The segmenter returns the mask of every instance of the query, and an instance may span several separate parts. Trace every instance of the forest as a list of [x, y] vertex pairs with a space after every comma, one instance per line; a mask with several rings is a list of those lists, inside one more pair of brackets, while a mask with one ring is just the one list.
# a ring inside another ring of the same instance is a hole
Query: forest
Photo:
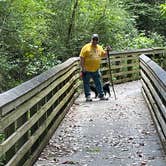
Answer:
[[94, 33], [98, 33], [100, 37], [100, 44], [104, 47], [107, 45], [111, 45], [114, 51], [128, 50], [155, 47], [165, 47], [166, 43], [166, 5], [165, 0], [0, 0], [0, 91], [1, 93], [22, 83], [58, 64], [63, 62], [69, 58], [75, 56], [79, 56], [80, 49], [85, 43], [89, 42], [92, 34]]

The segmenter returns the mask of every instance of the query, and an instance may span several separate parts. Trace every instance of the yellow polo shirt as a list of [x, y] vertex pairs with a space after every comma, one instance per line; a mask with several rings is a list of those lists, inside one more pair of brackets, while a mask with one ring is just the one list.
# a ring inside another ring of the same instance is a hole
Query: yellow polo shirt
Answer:
[[105, 52], [101, 46], [99, 45], [98, 45], [95, 47], [91, 45], [93, 44], [89, 43], [87, 44], [82, 48], [80, 53], [80, 57], [83, 57], [84, 59], [84, 66], [86, 70], [86, 71], [93, 72], [97, 71], [100, 67], [101, 57], [104, 57], [105, 56]]

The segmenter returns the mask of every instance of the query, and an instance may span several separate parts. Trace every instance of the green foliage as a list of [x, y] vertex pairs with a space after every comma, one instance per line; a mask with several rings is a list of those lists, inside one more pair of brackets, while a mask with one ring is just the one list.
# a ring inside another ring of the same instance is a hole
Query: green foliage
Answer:
[[159, 35], [155, 34], [157, 33], [152, 34], [152, 37], [150, 38], [146, 37], [144, 33], [140, 33], [137, 37], [136, 36], [132, 42], [130, 47], [137, 49], [140, 48], [148, 48], [157, 46], [161, 46], [162, 43], [159, 42], [162, 42], [162, 40]]
[[153, 32], [153, 33], [156, 32], [161, 35], [166, 37], [166, 30], [165, 32], [166, 26], [166, 19], [163, 17], [161, 17], [160, 5], [163, 6], [160, 4], [164, 3], [165, 0], [136, 0], [138, 1], [132, 0], [124, 0], [126, 1], [125, 8], [134, 16], [136, 21], [136, 25], [137, 29], [141, 31], [144, 30], [146, 34], [147, 35], [148, 35]]
[[[0, 46], [0, 58], [1, 62], [0, 70], [1, 68], [0, 75], [0, 90], [1, 92], [6, 90], [19, 84], [24, 81], [31, 78], [35, 75], [44, 71], [43, 67], [39, 69], [34, 72], [35, 73], [31, 72], [31, 68], [28, 67], [32, 63], [36, 64], [37, 63], [42, 63], [45, 59], [43, 44], [47, 36], [47, 27], [46, 23], [45, 16], [49, 10], [44, 7], [44, 1], [24, 0], [17, 0], [13, 1], [8, 1], [0, 2], [2, 5], [0, 8], [0, 16], [1, 22], [0, 31], [1, 35], [0, 37], [1, 41]], [[35, 68], [35, 66], [32, 67]], [[34, 74], [28, 74], [32, 73]]]
[[164, 17], [166, 17], [166, 2], [165, 4], [161, 4], [160, 6], [162, 15]]
[[164, 16], [165, 7], [160, 3], [165, 3], [161, 0], [157, 1], [133, 0], [81, 0], [16, 0], [1, 0], [0, 3], [0, 82], [0, 93], [15, 86], [25, 81], [58, 64], [73, 56], [78, 56], [81, 48], [85, 43], [89, 42], [92, 34], [97, 32], [100, 36], [100, 42], [103, 46], [110, 45], [116, 50], [143, 48], [164, 46], [165, 42], [165, 37], [164, 39], [166, 25], [165, 18], [161, 17], [160, 6], [161, 4], [163, 16]]
[[[119, 41], [118, 43], [121, 43], [123, 46], [124, 47], [119, 50], [139, 49], [144, 48], [159, 47], [163, 47], [165, 42], [164, 37], [156, 33], [152, 33], [148, 36], [145, 35], [145, 32], [138, 33], [135, 29], [134, 31], [129, 34], [126, 34], [124, 39], [122, 36], [119, 36]], [[123, 41], [120, 42], [120, 40], [121, 40]], [[120, 49], [120, 46], [119, 47]]]

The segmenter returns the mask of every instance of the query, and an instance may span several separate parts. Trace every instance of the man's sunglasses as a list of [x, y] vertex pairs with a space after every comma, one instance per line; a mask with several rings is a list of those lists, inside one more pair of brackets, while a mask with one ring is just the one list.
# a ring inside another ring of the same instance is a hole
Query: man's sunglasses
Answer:
[[98, 41], [98, 38], [93, 38], [94, 41]]

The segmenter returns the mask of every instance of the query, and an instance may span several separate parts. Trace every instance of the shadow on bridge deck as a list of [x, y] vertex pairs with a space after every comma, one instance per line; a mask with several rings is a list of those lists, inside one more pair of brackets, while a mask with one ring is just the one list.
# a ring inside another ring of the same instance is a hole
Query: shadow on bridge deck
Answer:
[[85, 102], [83, 93], [75, 102], [75, 103], [71, 108], [65, 118], [40, 156], [38, 160], [34, 165], [37, 166], [68, 166], [72, 165], [81, 166], [166, 166], [166, 159], [163, 151], [161, 145], [148, 109], [146, 103], [145, 103], [141, 93], [141, 83], [138, 81], [134, 81], [128, 83], [116, 85], [115, 88], [118, 99], [114, 100], [113, 94], [109, 101], [102, 101], [96, 100], [92, 102]]

